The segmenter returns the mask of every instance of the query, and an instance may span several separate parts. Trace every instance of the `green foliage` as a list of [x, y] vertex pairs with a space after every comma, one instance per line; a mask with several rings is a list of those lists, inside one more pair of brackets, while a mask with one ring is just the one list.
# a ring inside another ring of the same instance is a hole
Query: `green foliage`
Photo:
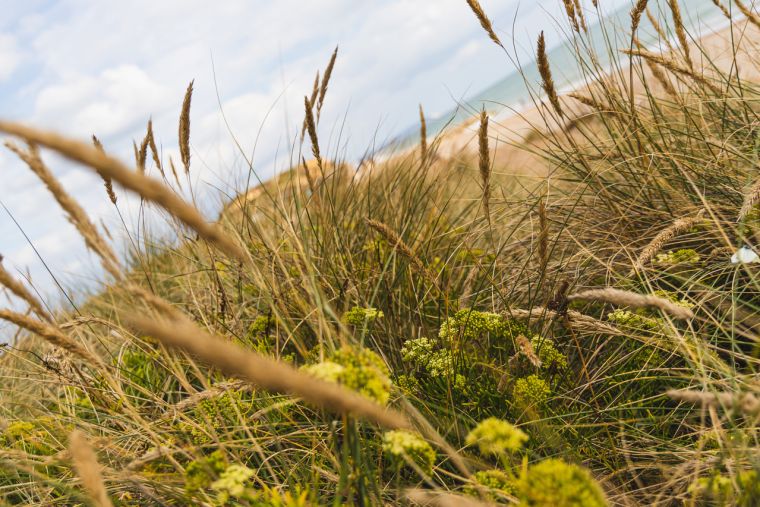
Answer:
[[699, 254], [693, 249], [680, 249], [676, 251], [669, 251], [666, 253], [661, 253], [656, 256], [656, 263], [663, 265], [694, 265], [700, 262], [701, 258]]
[[185, 468], [185, 490], [190, 494], [210, 487], [211, 485], [227, 467], [227, 461], [223, 451], [217, 450], [206, 456], [190, 462]]
[[388, 402], [390, 397], [391, 383], [389, 378], [390, 372], [380, 356], [368, 349], [351, 347], [344, 347], [336, 352], [326, 361], [304, 367], [305, 371], [323, 380], [337, 383], [355, 391], [364, 396], [384, 405]]
[[355, 306], [343, 315], [342, 320], [346, 323], [356, 327], [361, 327], [370, 324], [376, 320], [384, 317], [383, 312], [376, 309], [377, 308]]
[[551, 395], [551, 389], [546, 381], [536, 375], [531, 375], [527, 377], [516, 379], [513, 389], [513, 401], [520, 407], [539, 407], [545, 404]]
[[383, 436], [382, 447], [385, 454], [392, 458], [399, 459], [403, 461], [407, 459], [416, 464], [421, 470], [427, 474], [431, 474], [436, 460], [436, 453], [429, 443], [424, 440], [420, 435], [403, 430], [386, 431]]
[[523, 431], [506, 421], [492, 417], [482, 421], [467, 435], [466, 440], [467, 445], [477, 445], [482, 454], [491, 455], [500, 455], [506, 453], [514, 453], [520, 450], [525, 442], [528, 440], [528, 436]]
[[521, 500], [521, 505], [543, 507], [606, 507], [608, 503], [602, 490], [587, 470], [577, 465], [567, 463], [558, 459], [547, 459], [525, 469], [517, 482], [517, 497]]
[[[515, 495], [516, 491], [515, 482], [513, 478], [501, 470], [493, 469], [491, 470], [478, 471], [473, 474], [474, 482], [478, 484], [481, 488], [485, 488], [490, 500], [497, 500], [504, 495]], [[473, 485], [468, 484], [464, 490], [466, 494], [473, 496], [479, 496], [480, 490]]]

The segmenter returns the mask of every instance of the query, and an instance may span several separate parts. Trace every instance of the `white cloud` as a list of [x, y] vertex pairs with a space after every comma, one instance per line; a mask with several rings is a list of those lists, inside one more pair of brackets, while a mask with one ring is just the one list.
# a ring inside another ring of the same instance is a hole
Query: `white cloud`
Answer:
[[4, 81], [8, 79], [18, 67], [22, 57], [22, 53], [17, 44], [15, 37], [6, 33], [0, 34], [0, 81]]

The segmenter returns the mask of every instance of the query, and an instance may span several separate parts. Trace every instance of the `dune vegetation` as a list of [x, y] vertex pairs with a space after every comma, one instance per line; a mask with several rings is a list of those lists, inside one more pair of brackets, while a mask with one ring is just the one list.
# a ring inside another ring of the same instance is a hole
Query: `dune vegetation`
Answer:
[[[129, 164], [112, 157], [97, 140], [80, 140], [0, 120], [8, 145], [39, 178], [103, 267], [102, 291], [66, 312], [48, 309], [22, 279], [0, 268], [0, 282], [19, 304], [0, 313], [20, 331], [0, 359], [0, 499], [6, 505], [203, 505], [214, 506], [399, 505], [528, 505], [533, 506], [760, 505], [758, 422], [760, 417], [759, 276], [753, 245], [760, 245], [759, 92], [739, 47], [719, 61], [684, 29], [677, 0], [668, 0], [669, 15], [657, 20], [644, 0], [636, 2], [630, 16], [630, 59], [616, 55], [608, 69], [587, 42], [587, 14], [567, 0], [568, 29], [587, 83], [569, 95], [556, 90], [542, 35], [535, 48], [540, 77], [530, 134], [500, 150], [495, 140], [503, 128], [484, 111], [473, 124], [475, 148], [448, 156], [439, 151], [448, 135], [427, 136], [423, 111], [419, 146], [357, 165], [335, 159], [319, 141], [319, 120], [336, 54], [305, 98], [303, 131], [292, 169], [232, 199], [218, 218], [203, 217], [180, 190], [184, 172], [191, 172], [191, 83], [179, 115], [180, 160], [161, 159], [151, 125]], [[49, 149], [99, 173], [115, 207], [120, 205], [113, 187], [137, 194], [145, 206], [161, 213], [176, 240], [135, 239], [121, 256], [104, 233], [54, 177], [42, 158]], [[643, 16], [653, 17], [666, 50], [641, 46], [636, 35]], [[508, 153], [527, 152], [543, 177], [514, 177]], [[747, 2], [732, 1], [741, 15], [729, 29], [750, 35], [760, 22]], [[503, 44], [477, 0], [466, 1], [494, 44]], [[746, 36], [744, 54], [753, 55], [752, 37]], [[715, 7], [733, 15], [722, 0]]]

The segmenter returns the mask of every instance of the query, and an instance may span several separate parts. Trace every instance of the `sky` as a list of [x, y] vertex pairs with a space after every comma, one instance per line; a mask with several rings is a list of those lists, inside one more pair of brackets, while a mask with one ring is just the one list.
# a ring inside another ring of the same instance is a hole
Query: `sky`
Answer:
[[[0, 115], [85, 140], [96, 133], [110, 153], [132, 163], [132, 140], [141, 140], [150, 117], [163, 159], [178, 161], [177, 123], [185, 88], [194, 79], [191, 119], [192, 182], [197, 192], [204, 196], [204, 211], [211, 218], [224, 199], [242, 190], [247, 172], [246, 158], [252, 158], [255, 172], [263, 179], [290, 166], [292, 146], [303, 118], [303, 97], [310, 93], [316, 71], [324, 68], [335, 46], [340, 50], [325, 102], [319, 133], [325, 153], [353, 160], [417, 122], [419, 103], [430, 117], [447, 113], [461, 100], [485, 88], [514, 70], [506, 56], [484, 33], [464, 0], [221, 0], [217, 2], [182, 0], [107, 2], [95, 0], [0, 0]], [[0, 249], [6, 269], [27, 275], [48, 301], [61, 301], [61, 295], [47, 269], [69, 290], [80, 294], [100, 277], [97, 263], [36, 178], [4, 148], [0, 154], [0, 231]], [[501, 39], [512, 41], [523, 56], [530, 55], [538, 33], [545, 29], [550, 47], [563, 39], [561, 0], [480, 0]], [[46, 152], [43, 157], [69, 193], [81, 203], [96, 223], [104, 223], [114, 233], [117, 249], [121, 243], [123, 226], [96, 175]], [[118, 190], [120, 211], [130, 229], [136, 220], [136, 202]], [[606, 0], [605, 9], [625, 5], [627, 0]]]

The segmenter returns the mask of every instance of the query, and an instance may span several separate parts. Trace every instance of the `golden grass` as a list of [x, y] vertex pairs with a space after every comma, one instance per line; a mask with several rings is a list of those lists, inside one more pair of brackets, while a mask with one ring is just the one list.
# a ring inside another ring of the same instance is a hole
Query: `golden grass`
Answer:
[[83, 487], [90, 497], [94, 505], [98, 507], [110, 507], [113, 505], [109, 497], [104, 484], [101, 469], [94, 450], [83, 433], [78, 430], [73, 430], [69, 436], [69, 451], [75, 469]]

